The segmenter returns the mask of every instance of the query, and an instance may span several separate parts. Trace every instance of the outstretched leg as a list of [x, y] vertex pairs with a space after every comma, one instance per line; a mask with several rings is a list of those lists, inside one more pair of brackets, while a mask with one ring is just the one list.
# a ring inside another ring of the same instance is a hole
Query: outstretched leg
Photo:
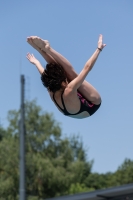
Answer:
[[[70, 62], [63, 56], [52, 48], [50, 46], [47, 40], [42, 40], [42, 39], [38, 37], [36, 37], [33, 39], [33, 43], [37, 44], [35, 45], [37, 46], [44, 51], [49, 55], [53, 57], [56, 61], [58, 63], [63, 67], [67, 74], [69, 81], [71, 81], [77, 77], [78, 75], [75, 71]], [[85, 80], [82, 84], [78, 89], [81, 94], [87, 99], [93, 103], [97, 105], [101, 103], [101, 98], [99, 94], [95, 88], [89, 83], [86, 81]]]
[[51, 48], [49, 42], [47, 40], [43, 40], [40, 38], [36, 36], [31, 36], [33, 40], [33, 43], [40, 49], [44, 52], [45, 52], [49, 55], [54, 58], [57, 63], [63, 67], [67, 74], [67, 79], [68, 77], [69, 81], [73, 80], [77, 75], [76, 73], [75, 75], [75, 72], [70, 62], [64, 57], [53, 49]]

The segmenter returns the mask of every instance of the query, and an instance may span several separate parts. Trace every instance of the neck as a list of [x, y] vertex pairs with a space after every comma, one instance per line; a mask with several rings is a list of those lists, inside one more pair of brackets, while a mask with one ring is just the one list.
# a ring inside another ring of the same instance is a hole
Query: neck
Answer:
[[58, 96], [59, 95], [65, 90], [61, 88], [61, 89], [55, 92]]

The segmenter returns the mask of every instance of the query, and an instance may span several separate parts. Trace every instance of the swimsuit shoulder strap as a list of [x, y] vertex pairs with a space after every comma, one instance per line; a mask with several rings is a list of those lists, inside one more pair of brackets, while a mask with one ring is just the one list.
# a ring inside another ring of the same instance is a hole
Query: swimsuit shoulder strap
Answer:
[[[64, 109], [61, 108], [55, 99], [54, 94], [53, 92], [53, 99], [56, 105], [64, 112]], [[62, 96], [61, 94], [61, 98], [62, 100]], [[63, 101], [62, 104], [64, 103]], [[63, 106], [64, 108], [64, 105]]]
[[61, 99], [64, 110], [64, 111], [66, 114], [70, 114], [66, 109], [63, 98], [63, 96], [64, 90], [61, 95]]
[[[53, 92], [53, 99], [54, 101], [58, 108], [59, 107], [61, 111], [62, 109], [62, 112], [66, 115], [74, 115], [78, 114], [82, 112], [82, 104], [80, 99], [80, 102], [81, 106], [79, 111], [77, 113], [73, 114], [69, 113], [66, 108], [63, 98], [63, 96], [64, 90], [61, 94], [61, 98], [62, 104], [64, 109], [61, 108], [58, 104], [55, 99], [54, 94]], [[83, 111], [84, 111], [84, 110], [83, 109]]]
[[80, 113], [81, 113], [81, 107], [82, 105], [80, 100], [80, 110], [76, 113], [72, 114], [67, 111], [63, 98], [63, 96], [64, 90], [61, 95], [61, 98], [62, 104], [64, 108], [64, 113], [67, 115], [76, 115]]

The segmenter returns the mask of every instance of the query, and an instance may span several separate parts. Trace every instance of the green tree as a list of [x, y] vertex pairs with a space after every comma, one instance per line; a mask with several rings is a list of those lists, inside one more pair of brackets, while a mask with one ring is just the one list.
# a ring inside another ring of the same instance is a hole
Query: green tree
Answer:
[[114, 174], [115, 178], [116, 176], [117, 184], [120, 185], [126, 184], [130, 183], [133, 183], [133, 161], [132, 161], [129, 159], [125, 159], [121, 166], [119, 166], [117, 170]]
[[96, 190], [93, 188], [89, 188], [84, 185], [86, 184], [81, 183], [83, 184], [77, 183], [75, 184], [71, 184], [70, 189], [69, 187], [69, 192], [67, 193], [72, 194], [84, 192], [88, 192]]
[[1, 142], [6, 133], [6, 132], [2, 126], [0, 126], [0, 142]]
[[47, 113], [43, 113], [41, 108], [34, 103], [36, 102], [29, 102], [26, 107], [26, 119], [27, 141], [28, 150], [27, 153], [27, 173], [29, 178], [27, 182], [28, 193], [30, 194], [39, 195], [39, 197], [48, 197], [61, 195], [66, 194], [69, 189], [71, 184], [77, 182], [81, 183], [87, 174], [91, 172], [92, 163], [86, 161], [86, 153], [83, 147], [82, 143], [78, 137], [64, 138], [62, 136], [61, 129], [58, 123], [54, 120], [53, 116]]
[[[81, 138], [77, 136], [68, 137], [63, 137], [60, 125], [54, 118], [52, 114], [43, 111], [41, 107], [37, 105], [36, 101], [26, 102], [25, 112], [26, 144], [26, 191], [29, 200], [35, 200], [68, 194], [72, 194], [80, 192], [89, 191], [125, 184], [133, 182], [133, 161], [126, 159], [118, 169], [113, 173], [100, 174], [98, 173], [91, 173], [93, 161], [87, 161], [87, 152], [84, 148]], [[20, 111], [13, 110], [8, 112], [9, 125], [6, 130], [0, 126], [0, 194], [1, 200], [18, 200], [19, 190], [19, 120]]]
[[116, 171], [117, 172], [111, 173], [109, 172], [104, 174], [94, 173], [90, 173], [86, 179], [85, 180], [85, 184], [88, 188], [90, 187], [96, 189], [94, 190], [106, 188], [117, 186], [119, 186], [125, 184], [133, 183], [133, 161], [132, 161], [129, 159], [125, 159], [123, 163], [120, 165]]
[[113, 173], [109, 172], [108, 173], [102, 174], [97, 173], [93, 173], [89, 174], [85, 181], [86, 186], [89, 187], [94, 188], [95, 190], [108, 188], [114, 186], [118, 185], [117, 184], [116, 178]]
[[[36, 197], [39, 199], [48, 197], [57, 196], [70, 193], [73, 183], [78, 189], [81, 184], [83, 189], [86, 187], [82, 185], [84, 180], [91, 172], [92, 165], [92, 161], [88, 162], [86, 158], [86, 151], [80, 138], [75, 136], [68, 138], [63, 138], [61, 130], [60, 125], [53, 117], [53, 115], [43, 111], [41, 107], [36, 104], [36, 101], [26, 103], [25, 111], [26, 139], [26, 171], [27, 195]], [[0, 164], [0, 177], [1, 175], [0, 184], [0, 196], [6, 199], [12, 200], [16, 200], [18, 198], [19, 184], [19, 117], [19, 111], [13, 110], [14, 111], [9, 111], [8, 115], [9, 125], [6, 131], [7, 137], [3, 138], [0, 144], [0, 160], [3, 160]]]
[[17, 199], [18, 191], [18, 184], [19, 186], [18, 180], [19, 174], [18, 165], [19, 167], [18, 158], [18, 146], [19, 148], [18, 141], [15, 137], [11, 136], [10, 138], [8, 134], [8, 137], [3, 137], [3, 139], [0, 143], [0, 197], [4, 199], [5, 200], [15, 200]]

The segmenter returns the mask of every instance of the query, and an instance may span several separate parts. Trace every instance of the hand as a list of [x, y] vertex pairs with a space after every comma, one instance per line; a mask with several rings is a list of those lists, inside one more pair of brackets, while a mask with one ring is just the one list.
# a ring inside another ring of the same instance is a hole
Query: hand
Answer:
[[33, 54], [27, 53], [27, 56], [26, 56], [29, 61], [33, 64], [36, 65], [36, 63], [40, 62], [35, 58]]
[[106, 45], [107, 44], [103, 44], [103, 36], [100, 34], [98, 42], [98, 48], [100, 48], [102, 50]]

